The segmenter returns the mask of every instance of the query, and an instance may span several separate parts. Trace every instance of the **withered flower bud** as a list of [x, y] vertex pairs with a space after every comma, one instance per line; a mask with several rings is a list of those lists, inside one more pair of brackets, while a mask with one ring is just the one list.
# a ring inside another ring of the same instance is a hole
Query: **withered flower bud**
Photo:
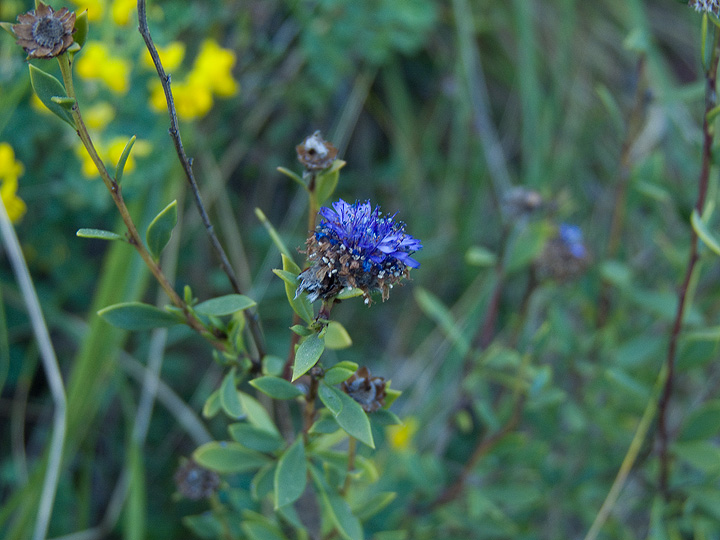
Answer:
[[331, 143], [323, 139], [320, 131], [316, 131], [314, 134], [306, 138], [300, 145], [296, 146], [296, 150], [298, 159], [308, 171], [317, 171], [325, 169], [331, 166], [337, 155], [338, 151]]
[[56, 12], [49, 6], [39, 1], [37, 10], [33, 10], [17, 16], [18, 24], [13, 25], [12, 29], [17, 38], [16, 43], [24, 48], [29, 58], [47, 59], [56, 57], [65, 52], [73, 44], [73, 36], [76, 17], [75, 13], [63, 8]]
[[192, 500], [198, 500], [209, 497], [216, 492], [220, 485], [220, 478], [217, 473], [201, 466], [191, 459], [184, 462], [176, 472], [174, 476], [174, 480], [179, 493], [186, 498]]
[[590, 263], [590, 255], [583, 242], [581, 229], [575, 225], [561, 224], [558, 230], [558, 235], [547, 242], [543, 251], [537, 262], [537, 267], [541, 276], [548, 277], [561, 281], [567, 281], [575, 278], [582, 274]]
[[342, 390], [360, 404], [364, 411], [369, 412], [374, 412], [381, 408], [384, 404], [386, 395], [386, 383], [384, 378], [380, 377], [372, 377], [367, 367], [360, 367], [350, 378], [343, 382], [341, 386]]
[[508, 192], [503, 198], [502, 203], [504, 209], [509, 218], [521, 218], [527, 216], [540, 209], [544, 202], [541, 195], [537, 192], [523, 187], [515, 187]]

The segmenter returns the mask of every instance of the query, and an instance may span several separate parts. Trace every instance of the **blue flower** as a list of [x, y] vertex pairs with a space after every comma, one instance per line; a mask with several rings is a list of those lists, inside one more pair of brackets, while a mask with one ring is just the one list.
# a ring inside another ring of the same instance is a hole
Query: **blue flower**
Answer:
[[559, 237], [565, 244], [570, 253], [576, 258], [581, 259], [586, 256], [587, 252], [583, 242], [583, 235], [580, 227], [563, 223], [559, 228]]
[[419, 268], [419, 263], [410, 256], [423, 247], [420, 241], [405, 233], [405, 224], [395, 220], [395, 215], [383, 216], [379, 207], [372, 208], [369, 202], [349, 204], [341, 200], [332, 204], [332, 208], [324, 207], [318, 212], [322, 219], [307, 242], [307, 254], [312, 266], [300, 274], [301, 283], [298, 289], [298, 294], [306, 290], [311, 301], [321, 298], [325, 300], [334, 297], [345, 288], [358, 288], [362, 290], [368, 303], [370, 292], [381, 291], [383, 300], [387, 298], [390, 288], [408, 274], [410, 268]]

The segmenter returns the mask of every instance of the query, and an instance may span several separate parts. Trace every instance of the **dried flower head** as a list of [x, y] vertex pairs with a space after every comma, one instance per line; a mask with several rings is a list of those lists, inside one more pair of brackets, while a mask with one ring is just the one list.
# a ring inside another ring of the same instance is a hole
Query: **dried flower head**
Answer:
[[408, 277], [409, 268], [419, 268], [419, 263], [409, 255], [423, 248], [421, 242], [404, 232], [405, 224], [395, 220], [394, 215], [383, 217], [378, 206], [373, 210], [369, 202], [349, 204], [341, 200], [332, 204], [333, 208], [322, 207], [318, 214], [323, 218], [306, 242], [308, 258], [312, 265], [299, 275], [300, 285], [297, 290], [297, 295], [306, 290], [310, 301], [330, 299], [346, 288], [357, 288], [363, 291], [366, 303], [370, 302], [370, 292], [381, 291], [383, 300], [388, 298], [390, 288], [404, 277]]
[[533, 190], [519, 186], [510, 190], [503, 198], [502, 202], [503, 208], [508, 217], [515, 218], [520, 218], [531, 214], [542, 207], [544, 201], [539, 193]]
[[374, 412], [384, 406], [386, 394], [386, 382], [384, 378], [380, 377], [372, 377], [367, 367], [361, 367], [348, 379], [342, 383], [341, 388], [346, 393], [362, 406], [363, 410], [367, 412]]
[[537, 263], [538, 269], [542, 275], [563, 281], [577, 277], [583, 272], [589, 263], [590, 259], [589, 253], [583, 242], [582, 230], [578, 226], [566, 224], [560, 224], [557, 236], [548, 241]]
[[696, 11], [710, 13], [717, 16], [720, 16], [720, 0], [689, 0], [688, 5], [696, 10]]
[[316, 131], [314, 134], [306, 138], [300, 145], [296, 146], [296, 150], [299, 161], [303, 164], [307, 171], [317, 171], [325, 169], [331, 166], [337, 155], [338, 151], [332, 144], [322, 138], [320, 131]]
[[65, 52], [73, 43], [73, 36], [76, 17], [75, 13], [63, 8], [56, 12], [49, 6], [39, 1], [37, 8], [17, 16], [18, 24], [13, 25], [12, 29], [17, 38], [16, 43], [24, 48], [30, 58], [40, 58], [45, 59], [55, 57]]
[[216, 492], [220, 484], [220, 478], [217, 473], [201, 466], [191, 459], [185, 461], [175, 473], [174, 478], [178, 492], [186, 498], [192, 500], [198, 500], [209, 497]]

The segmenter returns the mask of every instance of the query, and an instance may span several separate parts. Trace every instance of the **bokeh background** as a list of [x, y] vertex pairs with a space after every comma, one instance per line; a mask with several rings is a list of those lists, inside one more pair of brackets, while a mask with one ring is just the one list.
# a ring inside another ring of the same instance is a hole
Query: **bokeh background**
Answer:
[[[378, 485], [399, 497], [365, 527], [369, 539], [583, 538], [596, 516], [632, 440], [663, 363], [688, 250], [700, 159], [704, 84], [700, 45], [701, 16], [675, 0], [365, 0], [223, 0], [161, 0], [148, 5], [150, 27], [172, 79], [184, 141], [218, 232], [241, 279], [242, 290], [258, 302], [270, 353], [286, 356], [292, 322], [282, 283], [270, 271], [280, 266], [280, 255], [253, 210], [260, 207], [292, 249], [302, 249], [306, 235], [306, 198], [277, 167], [300, 171], [294, 147], [318, 128], [346, 160], [336, 195], [348, 201], [369, 199], [407, 223], [407, 231], [424, 243], [412, 281], [368, 308], [359, 300], [343, 302], [332, 314], [349, 329], [354, 347], [332, 354], [367, 366], [405, 392], [392, 408], [407, 422], [377, 446]], [[156, 301], [159, 293], [129, 246], [75, 237], [82, 226], [122, 231], [112, 202], [74, 133], [33, 98], [23, 52], [5, 32], [0, 40], [0, 194], [10, 210], [43, 306], [68, 389], [69, 439], [49, 536], [69, 539], [109, 518], [106, 538], [128, 538], [133, 512], [142, 512], [145, 538], [203, 537], [203, 523], [182, 518], [203, 513], [207, 504], [174, 499], [173, 472], [199, 442], [179, 417], [192, 411], [211, 434], [222, 439], [225, 423], [200, 417], [203, 404], [223, 376], [207, 345], [181, 328], [170, 331], [161, 374], [168, 393], [154, 408], [142, 456], [143, 496], [131, 491], [126, 504], [113, 505], [112, 492], [132, 455], [128, 443], [151, 341], [149, 333], [126, 334], [98, 320], [96, 309], [124, 300]], [[168, 133], [168, 117], [138, 31], [134, 1], [95, 0], [69, 6], [89, 10], [90, 36], [74, 67], [81, 106], [102, 155], [113, 164], [130, 136], [139, 138], [123, 181], [123, 192], [138, 223], [145, 224], [173, 198], [184, 209], [165, 268], [202, 300], [230, 292], [189, 198]], [[653, 426], [603, 533], [605, 538], [720, 538], [719, 355], [720, 265], [706, 249], [685, 336], [680, 342], [676, 391], [669, 417], [674, 442], [670, 498], [658, 494], [656, 430]], [[29, 538], [41, 479], [37, 472], [51, 429], [52, 405], [25, 308], [6, 258], [0, 263], [0, 535], [11, 540]], [[568, 279], [533, 282], [537, 259], [562, 222], [580, 226], [588, 252], [583, 271]], [[476, 463], [463, 494], [446, 505], [431, 504], [455, 480], [479, 442], [508, 425], [511, 429]], [[545, 202], [534, 212], [508, 210], [507, 199], [518, 186], [538, 193]], [[14, 0], [0, 1], [0, 20], [9, 21], [33, 6]], [[512, 417], [518, 391], [524, 396], [517, 421]], [[717, 203], [717, 177], [712, 172], [710, 200]], [[46, 70], [57, 69], [53, 61], [35, 61]]]

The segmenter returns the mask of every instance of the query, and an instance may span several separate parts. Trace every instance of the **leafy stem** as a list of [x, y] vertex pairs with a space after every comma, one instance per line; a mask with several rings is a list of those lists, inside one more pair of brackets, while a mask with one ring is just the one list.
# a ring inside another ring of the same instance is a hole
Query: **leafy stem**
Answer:
[[81, 140], [110, 194], [128, 231], [128, 241], [136, 250], [173, 304], [182, 310], [187, 324], [194, 330], [210, 340], [214, 347], [222, 351], [227, 350], [227, 345], [221, 341], [209, 339], [205, 327], [192, 313], [174, 289], [172, 285], [162, 271], [159, 265], [146, 248], [139, 234], [123, 198], [121, 188], [117, 181], [110, 175], [93, 142], [82, 117], [74, 88], [70, 55], [66, 53], [57, 57], [67, 96], [75, 100], [70, 111], [75, 124], [77, 134]]
[[[668, 450], [669, 436], [667, 423], [668, 407], [673, 391], [676, 351], [684, 317], [690, 298], [689, 292], [699, 258], [698, 243], [699, 238], [694, 228], [691, 228], [690, 252], [684, 278], [678, 294], [678, 303], [670, 337], [665, 365], [667, 372], [663, 391], [659, 403], [658, 431], [660, 464], [659, 485], [664, 498], [669, 499], [669, 476], [670, 462]], [[716, 88], [718, 64], [720, 57], [720, 30], [713, 25], [714, 36], [711, 56], [705, 75], [706, 84], [705, 99], [705, 112], [703, 122], [703, 139], [702, 162], [698, 185], [698, 195], [694, 209], [702, 215], [708, 189], [710, 168], [712, 160], [712, 148], [714, 137], [713, 119], [709, 116], [717, 104]]]

